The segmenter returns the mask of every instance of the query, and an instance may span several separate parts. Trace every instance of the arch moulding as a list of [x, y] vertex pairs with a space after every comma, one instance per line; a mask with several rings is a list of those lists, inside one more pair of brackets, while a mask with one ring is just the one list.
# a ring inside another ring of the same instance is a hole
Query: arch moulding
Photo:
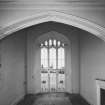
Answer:
[[73, 15], [60, 12], [54, 11], [50, 11], [46, 12], [42, 12], [38, 13], [33, 16], [27, 18], [23, 20], [19, 21], [15, 23], [5, 27], [1, 29], [0, 30], [0, 39], [5, 37], [6, 36], [11, 34], [12, 33], [25, 28], [38, 24], [51, 21], [56, 22], [62, 23], [76, 27], [82, 29], [91, 33], [95, 35], [105, 41], [105, 28], [99, 25], [87, 20], [88, 19], [81, 18]]

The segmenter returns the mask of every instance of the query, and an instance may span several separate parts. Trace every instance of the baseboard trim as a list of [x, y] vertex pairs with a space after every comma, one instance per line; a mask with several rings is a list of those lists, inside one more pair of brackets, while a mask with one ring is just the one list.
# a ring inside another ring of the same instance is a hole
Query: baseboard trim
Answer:
[[80, 96], [90, 105], [94, 105], [92, 104], [84, 97], [80, 94]]
[[16, 105], [19, 101], [20, 100], [25, 96], [25, 95], [26, 94], [22, 95], [16, 98], [11, 104], [12, 105]]

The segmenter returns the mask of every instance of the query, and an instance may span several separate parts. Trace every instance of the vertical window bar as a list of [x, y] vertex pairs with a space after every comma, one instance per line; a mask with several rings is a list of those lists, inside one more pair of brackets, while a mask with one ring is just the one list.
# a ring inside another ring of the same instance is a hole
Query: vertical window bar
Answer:
[[[57, 60], [56, 65], [56, 84], [58, 84], [58, 70], [59, 72], [58, 67], [58, 41], [56, 41], [56, 62]], [[58, 85], [56, 85], [56, 91], [58, 91]]]
[[[65, 73], [63, 74], [59, 72], [64, 72], [64, 70], [63, 70], [65, 66], [65, 54], [64, 43], [62, 43], [59, 41], [58, 41], [55, 39], [51, 40], [53, 39], [50, 39], [46, 41], [43, 43], [45, 44], [41, 43], [41, 66], [44, 70], [45, 68], [45, 72], [47, 69], [48, 79], [48, 83], [49, 91], [51, 86], [51, 89], [55, 87], [56, 84], [56, 91], [60, 86], [61, 91], [65, 86], [64, 84], [65, 80]], [[56, 82], [54, 86], [54, 83], [53, 83], [55, 79], [53, 78], [55, 77], [56, 78]], [[52, 73], [50, 75], [50, 71], [54, 73]], [[50, 81], [51, 77], [53, 80]], [[43, 76], [42, 77], [42, 79], [44, 79]], [[52, 83], [49, 82], [53, 81], [52, 82]], [[43, 83], [42, 85], [44, 86]], [[45, 74], [41, 74], [43, 75]], [[57, 75], [55, 76], [53, 75]], [[64, 77], [64, 81], [63, 79]], [[63, 84], [62, 82], [63, 80]], [[55, 73], [56, 71], [56, 74]]]
[[50, 67], [49, 60], [50, 62], [49, 57], [49, 51], [50, 47], [49, 47], [51, 42], [50, 41], [49, 39], [48, 42], [48, 84], [49, 90], [47, 91], [50, 91], [50, 74], [49, 70], [50, 72], [49, 65]]

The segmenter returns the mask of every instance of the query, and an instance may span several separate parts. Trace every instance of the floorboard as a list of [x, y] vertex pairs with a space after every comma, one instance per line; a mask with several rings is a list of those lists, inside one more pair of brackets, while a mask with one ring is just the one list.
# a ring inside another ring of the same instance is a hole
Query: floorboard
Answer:
[[16, 105], [90, 105], [85, 101], [87, 100], [83, 99], [84, 98], [79, 95], [80, 94], [76, 94], [62, 93], [55, 93], [57, 94], [53, 93], [42, 93], [44, 94], [40, 93], [38, 94], [28, 94], [23, 97], [24, 98], [20, 100]]

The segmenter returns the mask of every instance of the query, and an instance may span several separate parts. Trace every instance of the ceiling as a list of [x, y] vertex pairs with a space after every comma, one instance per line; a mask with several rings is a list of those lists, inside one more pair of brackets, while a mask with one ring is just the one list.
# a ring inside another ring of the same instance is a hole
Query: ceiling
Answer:
[[90, 7], [94, 8], [92, 7], [96, 7], [105, 8], [105, 0], [0, 0], [0, 8], [21, 8], [19, 7], [24, 8], [28, 8], [26, 7], [30, 8], [32, 5], [32, 7], [36, 6], [34, 7], [39, 6], [43, 6], [41, 5], [45, 6], [48, 5], [53, 6], [57, 5], [55, 6], [61, 5], [65, 6], [74, 7], [81, 6], [79, 7], [84, 6], [89, 8]]

